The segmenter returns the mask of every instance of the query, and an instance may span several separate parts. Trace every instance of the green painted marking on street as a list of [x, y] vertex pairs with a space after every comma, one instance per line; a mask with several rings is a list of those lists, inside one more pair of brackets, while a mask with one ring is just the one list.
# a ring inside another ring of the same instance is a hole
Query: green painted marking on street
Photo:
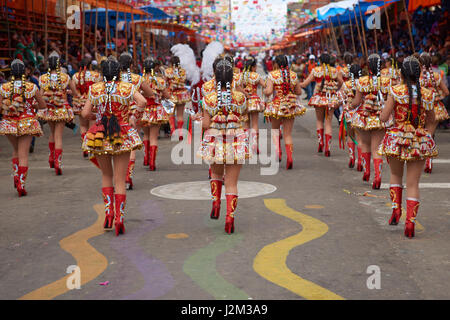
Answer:
[[[244, 237], [240, 234], [236, 234], [229, 235], [224, 233], [218, 236], [215, 240], [205, 247], [198, 250], [186, 260], [183, 266], [183, 271], [200, 287], [218, 300], [232, 299], [237, 300], [247, 300], [249, 297], [245, 292], [239, 289], [224, 279], [218, 272], [216, 268], [216, 258], [221, 254], [231, 249], [238, 243], [242, 241]], [[213, 226], [216, 232], [218, 223], [223, 227], [224, 219], [218, 220], [211, 220], [208, 215], [207, 226]], [[239, 217], [237, 214], [235, 222], [239, 223]], [[220, 232], [224, 232], [222, 228]]]

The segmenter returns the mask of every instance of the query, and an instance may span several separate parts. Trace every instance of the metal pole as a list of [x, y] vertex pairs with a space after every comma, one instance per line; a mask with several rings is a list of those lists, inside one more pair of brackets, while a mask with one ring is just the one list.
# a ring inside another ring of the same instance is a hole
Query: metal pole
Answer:
[[352, 40], [353, 51], [355, 56], [356, 56], [356, 49], [354, 36], [353, 31], [352, 21], [351, 19], [350, 10], [348, 14], [349, 14], [350, 25], [350, 29]]
[[95, 21], [95, 26], [94, 45], [94, 49], [96, 55], [97, 53], [97, 39], [98, 23], [98, 0], [96, 0], [96, 4]]
[[361, 6], [360, 5], [358, 1], [359, 11], [359, 13], [361, 21], [361, 26], [363, 38], [364, 47], [365, 47], [366, 56], [368, 56], [368, 51], [366, 41], [365, 29], [362, 16]]
[[105, 56], [108, 56], [108, 43], [109, 25], [109, 12], [108, 8], [109, 2], [110, 1], [106, 0], [105, 23]]
[[412, 51], [414, 54], [415, 50], [414, 42], [412, 34], [410, 21], [409, 18], [408, 8], [407, 8], [405, 0], [403, 0], [404, 9], [406, 14], [407, 23], [410, 37]]
[[48, 57], [48, 23], [47, 18], [48, 20], [47, 13], [47, 0], [44, 0], [44, 11], [45, 9], [44, 17], [45, 21], [44, 22], [44, 26], [45, 38], [44, 36], [45, 42], [45, 44], [44, 55], [46, 61]]
[[116, 53], [116, 56], [118, 56], [118, 20], [119, 10], [118, 12], [119, 4], [119, 0], [116, 1], [117, 6], [116, 11], [116, 20], [115, 35], [116, 41], [115, 40], [116, 51], [115, 49]]

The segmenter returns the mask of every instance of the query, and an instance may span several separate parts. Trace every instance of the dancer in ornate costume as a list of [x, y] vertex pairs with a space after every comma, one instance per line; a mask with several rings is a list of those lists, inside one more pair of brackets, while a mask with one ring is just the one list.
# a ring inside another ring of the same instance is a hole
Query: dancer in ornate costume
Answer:
[[173, 113], [169, 119], [171, 127], [171, 134], [175, 129], [175, 115], [177, 121], [176, 125], [176, 129], [178, 129], [179, 141], [183, 140], [182, 128], [184, 123], [184, 108], [186, 103], [190, 101], [190, 97], [188, 91], [185, 86], [186, 78], [186, 73], [184, 69], [180, 66], [180, 58], [176, 56], [172, 56], [170, 63], [170, 67], [165, 69], [165, 76], [168, 83], [169, 88], [171, 96], [171, 100], [175, 105], [174, 115]]
[[50, 149], [49, 162], [50, 168], [54, 168], [56, 175], [62, 175], [62, 144], [63, 130], [66, 122], [71, 122], [74, 118], [73, 108], [68, 104], [67, 95], [67, 91], [69, 87], [73, 94], [77, 95], [77, 91], [74, 85], [70, 81], [69, 76], [61, 71], [60, 60], [58, 53], [54, 52], [48, 57], [49, 72], [40, 76], [39, 83], [43, 97], [47, 104], [47, 108], [38, 112], [39, 118], [48, 122], [51, 132], [49, 139], [49, 151]]
[[306, 108], [298, 104], [296, 96], [301, 94], [302, 90], [296, 73], [289, 69], [288, 61], [285, 55], [278, 55], [275, 60], [275, 70], [270, 72], [266, 82], [266, 87], [263, 92], [267, 96], [273, 95], [272, 100], [268, 102], [264, 114], [266, 117], [270, 118], [272, 130], [276, 129], [277, 133], [274, 137], [274, 142], [277, 147], [279, 161], [281, 161], [282, 155], [279, 130], [281, 125], [283, 125], [283, 135], [285, 142], [287, 157], [286, 169], [292, 169], [293, 165], [293, 157], [292, 159], [293, 148], [292, 131], [294, 123], [295, 117], [305, 114]]
[[[133, 61], [132, 55], [127, 52], [123, 52], [119, 57], [119, 61], [121, 69], [120, 76], [121, 81], [130, 83], [139, 91], [141, 89], [146, 97], [152, 95], [152, 91], [148, 83], [143, 82], [143, 78], [139, 75], [131, 72], [131, 68]], [[126, 177], [126, 184], [127, 190], [133, 189], [133, 180], [135, 164], [136, 154], [134, 150], [132, 150], [128, 166], [128, 173]]]
[[401, 74], [399, 66], [398, 68], [398, 63], [396, 59], [395, 58], [389, 59], [388, 57], [385, 61], [385, 68], [382, 69], [380, 73], [382, 77], [383, 76], [389, 77], [391, 80], [391, 84], [392, 86], [400, 83], [401, 81]]
[[393, 112], [396, 124], [388, 130], [378, 151], [380, 155], [388, 157], [391, 170], [390, 185], [390, 192], [393, 208], [393, 212], [389, 221], [389, 225], [398, 225], [402, 212], [402, 186], [404, 167], [406, 161], [406, 185], [407, 189], [405, 230], [404, 235], [410, 238], [414, 237], [415, 221], [419, 206], [419, 181], [426, 159], [437, 156], [438, 153], [430, 131], [435, 121], [434, 106], [434, 91], [420, 86], [420, 80], [421, 68], [418, 60], [413, 57], [408, 57], [403, 62], [401, 72], [404, 83], [392, 87], [384, 109], [381, 114], [381, 121], [387, 121]]
[[155, 165], [158, 146], [158, 138], [160, 127], [163, 123], [168, 123], [169, 119], [169, 115], [161, 104], [161, 100], [169, 98], [170, 94], [166, 86], [166, 82], [156, 71], [157, 63], [151, 58], [144, 59], [144, 73], [143, 77], [145, 82], [150, 86], [154, 93], [154, 96], [146, 97], [147, 103], [143, 115], [139, 123], [144, 132], [144, 164], [145, 166], [149, 165], [149, 171], [156, 171], [156, 165]]
[[320, 57], [321, 66], [315, 67], [305, 81], [301, 83], [301, 88], [306, 88], [312, 81], [316, 81], [315, 92], [309, 101], [309, 105], [315, 107], [317, 132], [319, 143], [318, 152], [325, 151], [325, 156], [328, 157], [332, 154], [330, 150], [332, 135], [332, 120], [333, 110], [338, 107], [338, 100], [337, 93], [343, 82], [342, 76], [334, 67], [330, 67], [330, 55], [327, 53], [322, 53]]
[[[439, 122], [449, 119], [449, 115], [442, 101], [445, 97], [449, 95], [449, 91], [442, 78], [440, 74], [432, 70], [431, 65], [431, 56], [425, 52], [420, 55], [420, 62], [422, 66], [422, 71], [420, 79], [421, 86], [432, 90], [435, 94], [434, 111], [436, 116], [435, 121], [430, 129], [430, 131], [434, 138], [435, 131]], [[432, 157], [427, 158], [425, 166], [425, 172], [430, 173], [432, 172]]]
[[[341, 121], [341, 128], [345, 128], [345, 130], [340, 130], [346, 132], [347, 140], [347, 144], [349, 152], [349, 162], [348, 164], [349, 168], [353, 168], [355, 164], [356, 145], [355, 142], [359, 140], [358, 136], [352, 126], [352, 121], [355, 111], [352, 107], [352, 99], [354, 98], [356, 90], [356, 82], [360, 77], [362, 71], [360, 65], [354, 64], [349, 67], [350, 80], [344, 82], [339, 92], [340, 99], [343, 103], [343, 111]], [[362, 171], [361, 155], [360, 142], [358, 142], [358, 162], [357, 167], [358, 171]]]
[[46, 104], [35, 84], [25, 81], [25, 64], [20, 60], [16, 59], [11, 64], [11, 69], [12, 77], [11, 82], [4, 83], [0, 88], [0, 112], [3, 116], [0, 122], [0, 135], [6, 135], [8, 139], [13, 147], [13, 154], [12, 159], [14, 182], [14, 186], [17, 190], [19, 197], [27, 195], [25, 188], [25, 183], [28, 171], [28, 157], [31, 141], [33, 136], [40, 137], [43, 133], [36, 116], [36, 101], [38, 107], [42, 109], [46, 108]]
[[[101, 76], [99, 72], [91, 70], [91, 59], [85, 58], [81, 61], [79, 71], [72, 76], [72, 81], [77, 90], [80, 95], [79, 97], [73, 97], [73, 110], [75, 115], [80, 115], [81, 111], [85, 104], [90, 86], [95, 83], [101, 81]], [[89, 119], [84, 119], [83, 117], [79, 116], [81, 138], [83, 142], [86, 133], [89, 128]], [[84, 152], [84, 157], [88, 156], [87, 152]]]
[[204, 136], [201, 147], [196, 156], [200, 157], [211, 165], [211, 191], [213, 199], [213, 204], [210, 217], [217, 220], [220, 214], [221, 198], [223, 179], [225, 172], [225, 186], [227, 206], [227, 212], [225, 224], [225, 231], [229, 234], [234, 232], [234, 219], [238, 196], [237, 184], [242, 164], [250, 156], [248, 131], [244, 129], [240, 120], [246, 108], [245, 95], [232, 88], [233, 74], [233, 65], [229, 60], [223, 58], [215, 65], [215, 78], [218, 84], [215, 91], [205, 96], [203, 100], [203, 128], [207, 129]]
[[258, 142], [259, 138], [258, 127], [258, 119], [259, 113], [265, 111], [265, 106], [263, 102], [259, 96], [257, 91], [259, 87], [264, 87], [265, 85], [264, 81], [260, 75], [256, 72], [257, 62], [255, 58], [251, 57], [246, 60], [245, 67], [244, 71], [242, 75], [242, 85], [244, 89], [245, 93], [247, 97], [247, 114], [249, 114], [249, 118], [246, 126], [252, 128], [251, 134], [252, 146], [255, 152], [259, 154]]
[[379, 146], [385, 134], [385, 124], [380, 120], [380, 116], [390, 85], [390, 78], [385, 76], [380, 76], [380, 69], [381, 59], [378, 54], [371, 54], [368, 59], [369, 76], [363, 76], [356, 81], [357, 92], [352, 102], [352, 108], [358, 107], [355, 111], [353, 118], [352, 125], [358, 132], [360, 139], [364, 170], [363, 181], [370, 181], [370, 175], [371, 157], [373, 154], [373, 160], [375, 173], [375, 177], [372, 186], [373, 189], [379, 189], [381, 185], [381, 179], [383, 159], [377, 152]]
[[110, 58], [101, 65], [104, 81], [92, 85], [89, 90], [88, 100], [80, 115], [86, 118], [91, 117], [92, 107], [96, 106], [96, 124], [89, 129], [83, 142], [83, 150], [95, 154], [102, 172], [102, 192], [105, 205], [105, 214], [104, 229], [111, 229], [115, 218], [115, 230], [117, 235], [125, 232], [124, 221], [126, 197], [125, 179], [127, 174], [127, 167], [131, 151], [142, 148], [142, 142], [137, 131], [134, 127], [146, 103], [145, 99], [139, 92], [138, 88], [127, 82], [120, 81], [120, 64], [114, 58]]

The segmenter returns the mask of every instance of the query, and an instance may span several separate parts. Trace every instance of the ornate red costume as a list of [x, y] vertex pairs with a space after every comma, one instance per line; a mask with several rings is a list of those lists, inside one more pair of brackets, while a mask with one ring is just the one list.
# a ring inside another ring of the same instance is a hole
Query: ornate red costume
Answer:
[[[438, 154], [434, 141], [430, 133], [424, 127], [426, 115], [424, 111], [420, 113], [419, 124], [415, 127], [410, 120], [413, 116], [412, 113], [417, 112], [417, 105], [412, 105], [412, 111], [410, 110], [408, 101], [409, 97], [408, 90], [406, 85], [397, 85], [390, 88], [390, 93], [393, 97], [395, 101], [395, 105], [394, 110], [395, 124], [392, 128], [388, 130], [378, 152], [381, 155], [398, 159], [402, 161], [411, 161], [424, 160], [430, 157], [436, 157]], [[425, 88], [421, 88], [422, 99], [422, 103], [424, 110], [433, 110], [434, 98], [434, 93], [430, 90]]]
[[73, 75], [72, 79], [76, 87], [80, 94], [80, 97], [74, 97], [72, 102], [73, 106], [73, 111], [76, 115], [80, 114], [81, 110], [84, 106], [86, 102], [88, 95], [89, 89], [92, 84], [102, 81], [100, 73], [95, 71], [83, 70], [78, 72]]
[[304, 106], [299, 105], [297, 101], [297, 96], [293, 92], [298, 82], [297, 74], [293, 71], [289, 71], [289, 92], [287, 95], [283, 94], [283, 84], [284, 86], [283, 78], [281, 70], [275, 70], [270, 72], [268, 77], [273, 83], [274, 90], [273, 99], [269, 102], [267, 102], [265, 111], [264, 112], [264, 116], [268, 117], [277, 118], [293, 118], [297, 116], [301, 116], [305, 114], [306, 110]]
[[134, 92], [136, 89], [132, 84], [123, 82], [115, 82], [115, 88], [111, 95], [111, 112], [117, 117], [120, 127], [120, 135], [112, 141], [108, 139], [104, 138], [104, 129], [99, 114], [103, 114], [107, 116], [111, 115], [108, 104], [105, 83], [99, 82], [90, 87], [88, 98], [94, 107], [96, 107], [98, 112], [96, 124], [90, 128], [84, 139], [82, 147], [84, 151], [90, 152], [96, 155], [108, 154], [113, 155], [131, 151], [142, 148], [142, 142], [136, 129], [132, 128], [128, 122], [130, 111], [134, 111], [129, 106], [132, 105]]
[[67, 89], [70, 79], [68, 75], [64, 73], [59, 72], [57, 73], [40, 75], [39, 82], [40, 89], [44, 91], [43, 98], [47, 104], [47, 108], [38, 112], [38, 117], [43, 120], [48, 121], [62, 121], [69, 122], [74, 119], [74, 115], [72, 107], [68, 104], [67, 97]]
[[[309, 101], [309, 105], [315, 107], [329, 107], [332, 105], [336, 105], [338, 102], [337, 94], [338, 84], [337, 77], [338, 79], [338, 72], [336, 68], [326, 65], [322, 65], [324, 66], [315, 67], [312, 71], [316, 84], [316, 91], [313, 95]], [[323, 80], [323, 88], [321, 86]]]

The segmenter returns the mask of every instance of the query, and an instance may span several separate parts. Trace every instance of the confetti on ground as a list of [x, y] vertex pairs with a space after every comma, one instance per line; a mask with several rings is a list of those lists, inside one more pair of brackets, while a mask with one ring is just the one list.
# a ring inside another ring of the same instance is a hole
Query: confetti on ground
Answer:
[[109, 284], [109, 281], [107, 281], [99, 283], [99, 285], [106, 286]]

